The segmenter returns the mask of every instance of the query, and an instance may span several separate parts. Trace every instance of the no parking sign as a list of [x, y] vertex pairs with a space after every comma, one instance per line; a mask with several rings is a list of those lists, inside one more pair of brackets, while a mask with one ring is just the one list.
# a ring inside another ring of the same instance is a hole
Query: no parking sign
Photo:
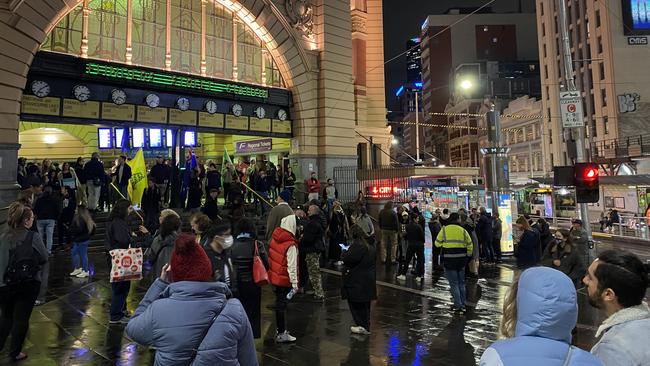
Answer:
[[562, 120], [562, 124], [564, 128], [584, 127], [583, 109], [581, 91], [568, 91], [566, 92], [560, 92], [560, 102], [559, 102]]

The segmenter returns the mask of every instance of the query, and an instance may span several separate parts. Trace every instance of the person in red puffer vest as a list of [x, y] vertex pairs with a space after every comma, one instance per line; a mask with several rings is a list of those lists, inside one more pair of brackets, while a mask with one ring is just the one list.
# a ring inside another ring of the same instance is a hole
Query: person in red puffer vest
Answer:
[[287, 296], [291, 290], [297, 291], [298, 287], [298, 243], [296, 237], [296, 215], [290, 215], [285, 217], [281, 221], [281, 225], [273, 231], [269, 248], [269, 270], [268, 274], [270, 283], [275, 286], [276, 301], [275, 306], [277, 334], [276, 337], [276, 342], [282, 343], [289, 342], [295, 342], [296, 338], [290, 335], [286, 328], [286, 320], [285, 315], [288, 302]]

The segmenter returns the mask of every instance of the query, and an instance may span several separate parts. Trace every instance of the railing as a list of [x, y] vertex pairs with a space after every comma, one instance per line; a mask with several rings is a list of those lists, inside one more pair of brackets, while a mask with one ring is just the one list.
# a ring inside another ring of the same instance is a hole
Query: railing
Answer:
[[[590, 220], [592, 234], [597, 237], [603, 237], [613, 235], [619, 237], [650, 241], [650, 230], [648, 226], [648, 220], [644, 217], [636, 217], [632, 215], [623, 215], [619, 214], [620, 219], [620, 223], [610, 223]], [[549, 222], [552, 227], [569, 229], [571, 226], [571, 219], [564, 217], [541, 217]], [[531, 219], [537, 220], [541, 216], [530, 215]]]
[[609, 159], [627, 157], [637, 157], [645, 155], [650, 155], [650, 135], [641, 135], [622, 138], [598, 141], [591, 148], [591, 154], [594, 159]]

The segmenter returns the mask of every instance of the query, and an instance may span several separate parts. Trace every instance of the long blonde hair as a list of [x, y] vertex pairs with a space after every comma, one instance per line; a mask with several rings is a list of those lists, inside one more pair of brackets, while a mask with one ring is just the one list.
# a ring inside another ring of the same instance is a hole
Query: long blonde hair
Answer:
[[89, 211], [85, 205], [78, 205], [77, 208], [76, 213], [74, 217], [75, 224], [80, 227], [85, 224], [88, 234], [91, 234], [95, 228], [95, 224], [89, 212]]
[[501, 323], [499, 329], [500, 333], [506, 338], [510, 338], [514, 337], [516, 328], [517, 318], [517, 300], [518, 288], [520, 273], [516, 273], [513, 279], [513, 281], [505, 297], [503, 306]]

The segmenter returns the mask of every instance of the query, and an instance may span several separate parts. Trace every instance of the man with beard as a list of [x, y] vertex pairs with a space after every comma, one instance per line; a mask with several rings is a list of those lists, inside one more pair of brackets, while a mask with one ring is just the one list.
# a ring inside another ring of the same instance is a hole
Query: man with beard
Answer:
[[600, 254], [598, 258], [591, 264], [583, 281], [587, 289], [590, 304], [604, 311], [608, 317], [600, 326], [596, 333], [596, 337], [602, 336], [596, 345], [592, 348], [591, 353], [601, 359], [606, 366], [615, 365], [637, 366], [646, 365], [650, 357], [650, 349], [647, 342], [650, 337], [650, 308], [643, 301], [648, 285], [648, 265], [643, 263], [634, 254], [619, 250], [609, 250]]

